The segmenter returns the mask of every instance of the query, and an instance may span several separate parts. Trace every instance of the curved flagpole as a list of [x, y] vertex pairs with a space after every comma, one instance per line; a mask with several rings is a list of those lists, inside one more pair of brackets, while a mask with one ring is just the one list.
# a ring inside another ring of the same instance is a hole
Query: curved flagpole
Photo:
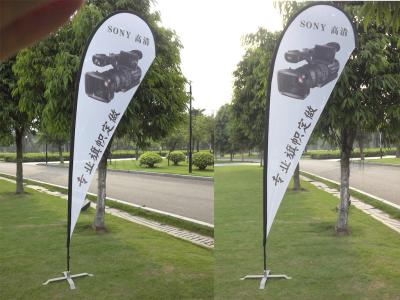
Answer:
[[[356, 41], [356, 35], [354, 34], [356, 31], [350, 17], [340, 8], [330, 3], [320, 2], [306, 6], [290, 18], [286, 26], [281, 34], [276, 46], [274, 52], [272, 59], [270, 63], [268, 83], [267, 98], [267, 105], [265, 115], [265, 120], [264, 145], [264, 151], [263, 188], [263, 237], [262, 241], [263, 249], [263, 263], [264, 275], [248, 275], [240, 279], [261, 279], [260, 285], [260, 289], [264, 288], [268, 278], [280, 278], [291, 279], [285, 275], [270, 275], [267, 266], [267, 247], [268, 233], [277, 210], [282, 199], [281, 197], [278, 201], [280, 202], [271, 202], [268, 208], [268, 202], [274, 199], [268, 199], [268, 194], [274, 186], [271, 186], [271, 178], [268, 178], [268, 169], [275, 171], [276, 163], [273, 167], [269, 161], [269, 150], [272, 151], [269, 146], [270, 113], [271, 105], [271, 92], [273, 81], [272, 83], [274, 72], [275, 64], [277, 60], [278, 51], [280, 51], [281, 43], [286, 34], [288, 29], [291, 28], [291, 32], [294, 32], [295, 28], [290, 26], [295, 26], [294, 21], [303, 13], [307, 10], [313, 7], [318, 6], [332, 7], [337, 10], [343, 13], [344, 17], [349, 23], [353, 30], [353, 35]], [[321, 25], [321, 31], [323, 31], [324, 36], [318, 35], [319, 32], [315, 32], [303, 31], [307, 29], [295, 29], [298, 30], [303, 30], [302, 34], [314, 41], [323, 45], [329, 45], [332, 41], [337, 42], [346, 42], [346, 40], [340, 40], [340, 36], [338, 36], [337, 30], [338, 30], [336, 22], [338, 16], [335, 11], [331, 13], [326, 21], [332, 27], [325, 31], [325, 26]], [[287, 188], [288, 181], [290, 180], [291, 173], [288, 173], [290, 162], [287, 166], [286, 173], [284, 174], [289, 174], [290, 176], [286, 176], [285, 181], [286, 186], [279, 191], [281, 196]], [[305, 28], [306, 21], [311, 24], [311, 21], [307, 20], [303, 20], [299, 24], [299, 28]], [[327, 93], [327, 97], [320, 101], [325, 101], [324, 105], [328, 99], [333, 87], [330, 87], [329, 93]], [[280, 100], [282, 97], [278, 95], [277, 98], [272, 99], [275, 106], [276, 101]], [[310, 134], [303, 139], [307, 142], [308, 138], [312, 131], [313, 128], [307, 133]], [[298, 159], [302, 151], [296, 148], [298, 152], [296, 159]], [[280, 173], [278, 173], [276, 177], [280, 179], [279, 183], [285, 182], [279, 177]], [[348, 56], [344, 62], [341, 60], [342, 66], [347, 62]], [[307, 106], [315, 113], [318, 109], [313, 110], [311, 106]], [[330, 43], [326, 44], [326, 39], [328, 38]], [[314, 18], [320, 18], [316, 13]], [[347, 27], [346, 30], [346, 34], [343, 34], [342, 37], [347, 35]], [[322, 109], [318, 110], [320, 114], [324, 106], [322, 106]], [[337, 74], [332, 80], [338, 78]], [[271, 137], [273, 137], [274, 132], [271, 132]], [[271, 129], [275, 123], [271, 123]], [[312, 123], [309, 124], [307, 128], [311, 126]], [[287, 48], [288, 43], [285, 43], [285, 44]], [[318, 20], [322, 22], [326, 20]], [[281, 57], [279, 57], [279, 61], [281, 61]], [[291, 74], [295, 74], [293, 70]], [[292, 117], [296, 115], [292, 113]], [[320, 86], [323, 87], [326, 83]], [[283, 99], [284, 102], [288, 100]], [[294, 159], [293, 161], [292, 161], [295, 166]], [[268, 212], [270, 217], [268, 219]], [[307, 13], [303, 14], [307, 16]], [[279, 82], [278, 84], [278, 90], [279, 88]], [[302, 135], [303, 138], [306, 135]], [[353, 47], [350, 52], [354, 49]], [[271, 209], [270, 213], [268, 210]], [[285, 42], [288, 40], [286, 38]], [[303, 100], [305, 98], [300, 98]], [[315, 126], [315, 121], [313, 125]], [[271, 176], [273, 178], [276, 176]], [[293, 121], [292, 119], [289, 121]], [[278, 179], [276, 180], [278, 183]], [[340, 26], [340, 20], [339, 23]]]
[[[67, 250], [67, 271], [63, 272], [63, 277], [54, 278], [44, 282], [44, 286], [51, 282], [66, 280], [68, 282], [71, 289], [75, 289], [75, 285], [72, 278], [84, 276], [93, 276], [92, 274], [84, 273], [73, 275], [70, 274], [70, 254], [71, 238], [82, 204], [84, 201], [88, 186], [86, 186], [77, 192], [76, 185], [77, 176], [74, 179], [74, 165], [75, 145], [80, 152], [76, 152], [76, 159], [81, 160], [80, 156], [85, 150], [81, 147], [82, 141], [85, 141], [87, 137], [92, 137], [97, 135], [93, 135], [97, 129], [91, 131], [92, 135], [88, 135], [82, 138], [82, 131], [76, 131], [77, 120], [81, 114], [83, 110], [79, 108], [79, 116], [78, 114], [78, 101], [81, 96], [80, 85], [87, 87], [86, 79], [88, 75], [94, 72], [87, 72], [84, 78], [82, 72], [85, 67], [87, 68], [87, 63], [92, 64], [86, 57], [94, 39], [100, 37], [104, 40], [113, 36], [103, 36], [110, 32], [111, 25], [109, 23], [106, 31], [104, 23], [113, 17], [117, 20], [120, 13], [121, 19], [126, 21], [135, 30], [140, 30], [136, 32], [138, 39], [134, 41], [139, 43], [143, 51], [146, 50], [149, 55], [146, 56], [145, 73], [139, 68], [139, 80], [134, 82], [134, 84], [129, 88], [130, 92], [125, 96], [123, 105], [120, 104], [121, 112], [117, 113], [114, 106], [109, 106], [111, 113], [114, 112], [113, 116], [108, 115], [108, 120], [116, 124], [108, 132], [105, 138], [100, 132], [98, 140], [102, 137], [103, 144], [100, 142], [101, 147], [106, 147], [111, 140], [113, 132], [109, 137], [110, 132], [118, 125], [117, 117], [124, 112], [127, 106], [131, 100], [138, 86], [155, 58], [155, 47], [154, 34], [146, 21], [137, 14], [131, 11], [124, 10], [113, 12], [98, 23], [96, 27], [92, 32], [86, 43], [77, 75], [75, 90], [75, 99], [74, 99], [70, 141], [70, 157], [69, 172], [68, 191], [67, 232], [66, 246]], [[123, 39], [119, 45], [121, 48], [121, 53], [132, 54], [132, 52], [122, 51], [122, 49], [128, 50], [125, 48], [130, 46], [129, 51], [133, 47], [129, 41], [129, 35], [126, 35], [127, 40]], [[96, 156], [89, 172], [90, 179], [86, 180], [78, 181], [84, 184], [89, 184], [94, 175], [93, 169], [96, 170], [97, 166], [95, 163], [98, 157]], [[104, 105], [108, 105], [109, 101], [102, 101], [98, 103], [91, 103], [104, 114]], [[92, 121], [95, 120], [97, 124], [103, 122], [97, 115], [92, 113]], [[141, 30], [148, 31], [149, 36], [142, 39]], [[83, 100], [90, 97], [96, 100], [98, 98], [90, 96], [86, 90]], [[98, 50], [105, 51], [109, 49], [99, 46]], [[96, 35], [102, 27], [104, 29], [100, 35]], [[137, 50], [141, 54], [138, 59], [142, 59], [142, 52]], [[98, 154], [103, 152], [96, 148]], [[102, 65], [97, 64], [93, 62], [96, 66], [102, 67]], [[78, 170], [80, 166], [78, 165], [75, 169]], [[142, 48], [150, 45], [150, 48]], [[83, 105], [80, 100], [79, 105]], [[129, 14], [129, 20], [126, 19]], [[133, 24], [129, 23], [133, 20]], [[97, 119], [93, 117], [94, 115]], [[79, 127], [79, 119], [78, 124]]]

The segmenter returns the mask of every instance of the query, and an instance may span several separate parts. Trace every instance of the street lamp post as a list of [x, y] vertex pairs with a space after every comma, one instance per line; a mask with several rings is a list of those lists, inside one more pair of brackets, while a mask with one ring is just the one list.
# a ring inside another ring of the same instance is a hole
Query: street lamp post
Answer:
[[189, 114], [189, 150], [188, 154], [189, 162], [189, 172], [191, 175], [192, 171], [192, 87], [190, 81], [189, 83], [189, 95], [190, 99]]

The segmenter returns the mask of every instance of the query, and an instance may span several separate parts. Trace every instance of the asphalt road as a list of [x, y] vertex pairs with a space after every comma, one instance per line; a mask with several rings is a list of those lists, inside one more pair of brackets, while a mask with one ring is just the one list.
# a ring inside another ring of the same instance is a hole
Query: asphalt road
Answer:
[[[400, 167], [368, 164], [361, 164], [358, 162], [352, 162], [350, 172], [350, 186], [379, 197], [396, 204], [400, 205]], [[340, 161], [324, 160], [317, 160], [305, 159], [300, 161], [300, 170], [316, 174], [326, 178], [340, 182]]]
[[[153, 175], [145, 175], [128, 173], [112, 172], [107, 172], [107, 196], [121, 200], [179, 215], [201, 221], [213, 224], [213, 204], [214, 194], [212, 181], [197, 180]], [[24, 177], [63, 186], [67, 186], [67, 178], [68, 168], [52, 167], [40, 166], [32, 164], [24, 164], [23, 169]], [[16, 167], [15, 163], [0, 163], [0, 172], [15, 175]], [[95, 177], [88, 192], [97, 193], [97, 177]]]

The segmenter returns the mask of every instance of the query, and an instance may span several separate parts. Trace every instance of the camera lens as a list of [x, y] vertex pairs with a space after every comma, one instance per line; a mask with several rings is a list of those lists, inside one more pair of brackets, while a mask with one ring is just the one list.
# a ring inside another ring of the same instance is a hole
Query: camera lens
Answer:
[[111, 53], [110, 55], [98, 54], [93, 55], [92, 60], [94, 65], [103, 67], [111, 64], [112, 68], [103, 72], [88, 72], [85, 76], [85, 90], [87, 95], [97, 100], [105, 102], [110, 102], [114, 97], [114, 93], [122, 91], [124, 92], [132, 88], [140, 83], [141, 74], [141, 70], [138, 65], [138, 60], [142, 58], [142, 53], [138, 50], [134, 50], [130, 51], [122, 51], [118, 54]]

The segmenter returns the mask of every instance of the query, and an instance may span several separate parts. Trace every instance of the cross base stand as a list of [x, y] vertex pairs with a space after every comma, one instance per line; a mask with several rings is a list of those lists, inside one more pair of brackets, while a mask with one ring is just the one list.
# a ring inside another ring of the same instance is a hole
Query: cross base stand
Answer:
[[61, 273], [65, 276], [50, 279], [43, 283], [43, 285], [46, 285], [53, 282], [61, 281], [66, 280], [69, 284], [71, 290], [75, 289], [76, 288], [73, 280], [71, 279], [74, 278], [86, 276], [90, 276], [91, 277], [95, 275], [87, 273], [82, 273], [74, 275], [70, 275], [70, 273], [69, 271], [65, 271]]
[[287, 279], [291, 279], [291, 277], [289, 277], [286, 275], [270, 275], [270, 270], [264, 270], [264, 274], [262, 275], [246, 275], [246, 276], [241, 278], [241, 280], [250, 279], [261, 279], [259, 287], [259, 289], [265, 289], [265, 287], [266, 283], [269, 278], [278, 278]]

